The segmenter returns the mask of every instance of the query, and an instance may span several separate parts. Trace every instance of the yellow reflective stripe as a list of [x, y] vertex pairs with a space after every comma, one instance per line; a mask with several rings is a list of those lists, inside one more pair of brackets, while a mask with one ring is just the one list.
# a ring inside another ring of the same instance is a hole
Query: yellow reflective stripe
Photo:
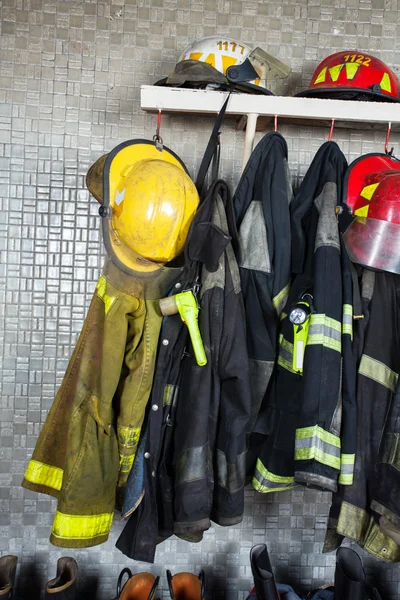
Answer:
[[118, 443], [123, 446], [132, 447], [137, 446], [140, 434], [141, 428], [123, 427], [118, 427], [117, 432], [118, 439]]
[[346, 75], [348, 80], [352, 80], [355, 76], [360, 66], [359, 64], [353, 63], [346, 63], [345, 65], [346, 71]]
[[354, 213], [357, 216], [362, 217], [366, 217], [368, 216], [369, 206], [368, 204], [362, 207], [355, 210]]
[[352, 305], [347, 304], [343, 304], [343, 312], [342, 331], [343, 335], [347, 334], [350, 335], [351, 339], [353, 339], [353, 309]]
[[113, 517], [113, 513], [106, 513], [95, 515], [71, 515], [62, 513], [57, 511], [53, 522], [52, 535], [62, 539], [90, 539], [108, 534], [111, 528]]
[[43, 485], [56, 490], [60, 490], [62, 486], [63, 474], [63, 470], [57, 467], [52, 466], [32, 459], [29, 463], [25, 473], [25, 479], [28, 481], [37, 485]]
[[133, 455], [127, 456], [120, 454], [120, 459], [119, 463], [120, 467], [119, 469], [121, 473], [130, 473], [135, 457], [135, 452]]
[[296, 487], [294, 480], [294, 476], [281, 476], [271, 473], [263, 464], [259, 458], [257, 462], [254, 476], [252, 480], [252, 484], [253, 488], [262, 493], [268, 493], [288, 490]]
[[333, 82], [336, 82], [338, 79], [342, 69], [343, 69], [344, 65], [344, 63], [333, 66], [327, 70], [329, 70], [329, 73]]
[[327, 70], [327, 67], [324, 67], [320, 72], [316, 79], [315, 78], [314, 84], [317, 84], [325, 82]]
[[105, 277], [101, 276], [97, 284], [96, 288], [97, 296], [104, 302], [105, 306], [105, 313], [108, 313], [112, 305], [116, 299], [116, 297], [111, 296], [106, 293], [107, 282]]
[[336, 351], [340, 353], [341, 351], [341, 342], [334, 340], [330, 337], [319, 334], [312, 334], [308, 336], [307, 345], [320, 345], [325, 347]]
[[259, 458], [257, 462], [256, 468], [261, 474], [264, 478], [275, 483], [294, 483], [294, 476], [280, 476], [273, 473], [268, 470], [263, 464]]
[[380, 184], [380, 182], [372, 184], [371, 184], [364, 187], [360, 193], [360, 196], [368, 200], [369, 201], [371, 200], [375, 191]]
[[334, 330], [340, 333], [341, 331], [341, 323], [338, 321], [332, 318], [320, 313], [315, 313], [310, 316], [310, 329], [312, 325], [322, 325], [326, 327]]
[[272, 300], [273, 305], [277, 312], [280, 313], [283, 307], [286, 302], [290, 287], [290, 284], [288, 283]]
[[354, 478], [353, 473], [349, 474], [343, 474], [341, 473], [338, 480], [339, 484], [344, 485], [351, 485], [353, 484], [353, 480]]
[[363, 375], [373, 380], [387, 388], [393, 392], [395, 391], [399, 375], [388, 367], [383, 363], [364, 354], [363, 353], [360, 363], [359, 370], [359, 374]]
[[354, 465], [355, 463], [355, 454], [341, 454], [341, 464], [344, 465]]
[[302, 439], [314, 437], [317, 437], [326, 442], [339, 448], [340, 448], [340, 438], [337, 436], [324, 430], [324, 429], [317, 425], [308, 427], [297, 429], [295, 435], [296, 439]]
[[292, 373], [298, 373], [293, 368], [293, 344], [286, 340], [283, 336], [283, 334], [280, 334], [279, 339], [279, 352], [277, 361], [278, 365], [279, 365], [287, 370]]
[[307, 341], [307, 345], [321, 345], [336, 351], [341, 352], [341, 341], [342, 323], [324, 314], [312, 314], [310, 317], [310, 323]]
[[295, 438], [295, 460], [313, 460], [340, 470], [341, 463], [340, 454], [340, 438], [337, 436], [326, 431], [319, 426], [315, 425], [310, 427], [302, 428], [296, 430]]
[[342, 485], [352, 485], [353, 481], [354, 474], [355, 454], [341, 454], [341, 463], [339, 479], [339, 483]]
[[315, 459], [316, 461], [331, 467], [338, 470], [340, 469], [340, 458], [332, 456], [325, 452], [319, 448], [314, 446], [310, 448], [303, 448], [295, 450], [295, 460], [311, 460]]
[[391, 91], [391, 83], [390, 78], [388, 73], [384, 73], [384, 74], [380, 83], [380, 85], [381, 89], [390, 93]]
[[130, 473], [134, 460], [141, 430], [140, 428], [124, 427], [118, 427], [117, 432], [120, 460], [119, 464], [120, 466], [120, 473]]

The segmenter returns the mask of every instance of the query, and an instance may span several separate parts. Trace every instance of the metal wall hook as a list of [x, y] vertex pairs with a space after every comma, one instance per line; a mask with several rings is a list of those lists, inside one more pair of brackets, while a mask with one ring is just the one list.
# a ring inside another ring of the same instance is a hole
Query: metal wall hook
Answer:
[[155, 143], [157, 150], [162, 151], [163, 149], [163, 140], [160, 135], [161, 119], [162, 112], [161, 109], [158, 109], [156, 132], [154, 136], [153, 135], [153, 140]]
[[391, 130], [391, 122], [389, 122], [385, 141], [385, 154], [389, 155], [391, 156], [393, 152], [394, 149], [393, 146], [389, 152], [389, 145]]
[[278, 115], [275, 115], [274, 118], [274, 132], [277, 132], [278, 130]]
[[332, 141], [333, 133], [334, 129], [335, 119], [332, 119], [331, 124], [330, 130], [328, 138], [328, 141]]

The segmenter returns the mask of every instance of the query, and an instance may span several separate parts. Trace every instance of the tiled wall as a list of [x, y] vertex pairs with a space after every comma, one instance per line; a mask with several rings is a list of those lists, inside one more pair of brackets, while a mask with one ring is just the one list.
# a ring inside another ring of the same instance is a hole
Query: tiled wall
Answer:
[[[54, 501], [22, 489], [19, 484], [42, 424], [58, 388], [80, 330], [98, 276], [102, 253], [96, 204], [85, 189], [85, 174], [94, 160], [120, 142], [130, 138], [153, 136], [156, 117], [140, 112], [139, 85], [150, 84], [171, 71], [178, 55], [191, 40], [214, 34], [234, 37], [265, 49], [290, 64], [293, 70], [286, 90], [292, 94], [307, 85], [318, 61], [336, 49], [353, 48], [376, 54], [396, 69], [400, 62], [400, 0], [216, 0], [103, 0], [1, 0], [0, 131], [0, 326], [1, 387], [0, 422], [0, 552], [19, 555], [19, 586], [22, 597], [36, 598], [45, 581], [55, 575], [56, 558], [69, 553], [80, 562], [82, 597], [111, 598], [120, 569], [129, 562], [113, 546], [122, 526], [116, 522], [110, 540], [102, 546], [80, 551], [63, 551], [49, 545], [48, 538], [55, 506]], [[152, 572], [205, 569], [215, 597], [244, 598], [250, 586], [249, 550], [254, 542], [268, 541], [279, 580], [307, 587], [332, 579], [334, 556], [321, 554], [330, 495], [301, 489], [265, 497], [248, 490], [244, 523], [229, 529], [216, 527], [207, 532], [201, 544], [189, 544], [173, 538], [160, 546]], [[163, 116], [162, 133], [165, 143], [185, 160], [192, 174], [196, 172], [213, 121], [206, 117]], [[288, 141], [290, 163], [294, 184], [298, 182], [329, 131], [322, 128], [280, 126]], [[222, 175], [234, 186], [239, 177], [244, 133], [234, 131], [234, 121], [228, 119], [223, 129]], [[350, 161], [362, 153], [383, 149], [385, 132], [336, 130], [334, 136]], [[366, 558], [368, 569], [387, 591], [387, 598], [398, 598], [400, 569]], [[150, 567], [130, 562], [134, 571]], [[399, 135], [391, 136], [397, 150]]]

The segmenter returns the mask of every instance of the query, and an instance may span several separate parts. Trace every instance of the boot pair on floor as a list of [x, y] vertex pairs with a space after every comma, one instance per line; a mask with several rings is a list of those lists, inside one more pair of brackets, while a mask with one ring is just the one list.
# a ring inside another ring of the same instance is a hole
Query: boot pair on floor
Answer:
[[[76, 596], [76, 583], [78, 571], [78, 567], [76, 561], [70, 557], [61, 557], [57, 563], [57, 574], [55, 578], [47, 582], [45, 589], [45, 596], [46, 600], [75, 600]], [[13, 595], [15, 576], [18, 557], [11, 555], [0, 558], [0, 600], [10, 600]]]
[[[357, 553], [349, 548], [344, 547], [337, 550], [336, 558], [335, 581], [334, 587], [316, 590], [306, 596], [311, 600], [382, 600], [379, 592], [367, 582], [362, 560]], [[254, 588], [247, 600], [301, 600], [290, 586], [276, 584], [271, 565], [266, 544], [261, 544], [253, 547], [250, 553], [250, 559], [254, 582]]]
[[[129, 568], [125, 568], [120, 573], [117, 586], [117, 595], [116, 600], [155, 600], [158, 588], [159, 581], [159, 577], [155, 577], [149, 573], [140, 573], [133, 576]], [[167, 570], [167, 578], [171, 600], [204, 600], [205, 584], [204, 571], [200, 572], [199, 576], [187, 572], [179, 573], [173, 576], [169, 570]], [[122, 580], [126, 574], [129, 578], [122, 587]]]

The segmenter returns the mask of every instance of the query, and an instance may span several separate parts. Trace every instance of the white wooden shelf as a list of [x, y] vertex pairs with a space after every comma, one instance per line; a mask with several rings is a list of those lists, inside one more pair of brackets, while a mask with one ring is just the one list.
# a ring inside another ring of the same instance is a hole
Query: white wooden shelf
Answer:
[[[400, 103], [382, 102], [366, 102], [324, 99], [256, 95], [241, 93], [233, 93], [230, 98], [226, 113], [228, 115], [247, 115], [247, 123], [243, 164], [245, 164], [251, 152], [255, 134], [258, 117], [263, 116], [294, 120], [305, 120], [309, 123], [316, 124], [322, 121], [326, 123], [335, 120], [335, 125], [343, 122], [348, 126], [353, 123], [365, 123], [365, 128], [371, 128], [371, 124], [381, 124], [382, 130], [390, 123], [394, 125], [400, 122]], [[206, 114], [218, 114], [228, 93], [209, 90], [197, 90], [143, 85], [141, 89], [141, 108], [146, 111], [153, 112], [160, 110], [167, 112]]]

